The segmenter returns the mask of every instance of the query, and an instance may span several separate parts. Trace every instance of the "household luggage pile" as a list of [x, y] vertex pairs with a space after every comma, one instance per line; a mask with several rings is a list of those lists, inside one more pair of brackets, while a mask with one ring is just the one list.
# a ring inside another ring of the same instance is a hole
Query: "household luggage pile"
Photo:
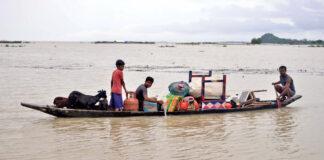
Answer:
[[[169, 85], [169, 89], [170, 93], [166, 98], [166, 102], [163, 107], [166, 108], [168, 112], [181, 111], [187, 111], [208, 110], [225, 109], [229, 109], [233, 106], [229, 103], [226, 103], [226, 75], [223, 75], [223, 79], [206, 79], [206, 77], [211, 78], [212, 73], [210, 70], [208, 75], [193, 75], [191, 71], [189, 73], [189, 84], [182, 81], [178, 82], [174, 82]], [[210, 86], [215, 86], [208, 90], [209, 97], [205, 97], [205, 88], [207, 82]], [[201, 83], [192, 82], [192, 77], [201, 77]], [[211, 82], [221, 82], [221, 85], [213, 83], [211, 84]]]

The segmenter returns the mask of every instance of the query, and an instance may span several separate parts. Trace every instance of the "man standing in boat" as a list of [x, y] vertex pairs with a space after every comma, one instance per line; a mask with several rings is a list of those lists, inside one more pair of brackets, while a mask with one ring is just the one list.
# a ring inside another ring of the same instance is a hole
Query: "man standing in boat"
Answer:
[[[287, 96], [287, 99], [285, 100], [289, 101], [291, 97], [295, 95], [295, 89], [294, 85], [293, 80], [288, 74], [286, 74], [287, 69], [286, 66], [280, 66], [279, 68], [280, 76], [280, 80], [277, 82], [272, 83], [272, 85], [276, 85], [275, 86], [276, 91], [280, 93], [278, 99], [285, 99]], [[280, 84], [282, 85], [279, 85]]]
[[148, 97], [147, 88], [150, 88], [152, 85], [154, 81], [154, 79], [150, 76], [146, 78], [145, 83], [140, 85], [136, 90], [136, 98], [138, 99], [139, 103], [139, 111], [143, 111], [144, 101], [147, 101], [160, 104], [161, 106], [163, 103], [163, 101], [158, 101], [155, 97], [151, 98]]

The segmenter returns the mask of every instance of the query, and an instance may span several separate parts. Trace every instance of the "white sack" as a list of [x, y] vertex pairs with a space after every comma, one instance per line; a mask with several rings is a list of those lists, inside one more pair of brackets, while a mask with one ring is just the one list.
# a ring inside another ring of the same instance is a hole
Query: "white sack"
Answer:
[[[208, 82], [206, 83], [205, 84], [205, 99], [218, 99], [222, 96], [223, 84], [222, 82]], [[195, 97], [193, 98], [197, 98], [201, 97], [201, 80], [195, 80], [197, 81], [192, 81], [189, 85], [190, 88], [189, 95]], [[207, 80], [218, 80], [222, 78], [218, 78], [214, 77]], [[227, 93], [226, 92], [226, 97], [230, 96]]]

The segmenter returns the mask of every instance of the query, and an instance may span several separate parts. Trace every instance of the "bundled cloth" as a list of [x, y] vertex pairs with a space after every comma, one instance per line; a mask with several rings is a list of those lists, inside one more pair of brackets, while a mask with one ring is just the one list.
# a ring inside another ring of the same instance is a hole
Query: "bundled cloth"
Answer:
[[166, 103], [165, 103], [167, 111], [170, 112], [172, 112], [178, 110], [178, 106], [181, 99], [182, 101], [183, 97], [184, 96], [175, 95], [171, 94], [167, 96], [166, 99]]

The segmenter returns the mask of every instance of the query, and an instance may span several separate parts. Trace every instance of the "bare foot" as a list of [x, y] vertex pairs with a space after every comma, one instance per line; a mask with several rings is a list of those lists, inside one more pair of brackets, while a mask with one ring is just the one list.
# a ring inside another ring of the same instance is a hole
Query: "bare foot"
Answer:
[[286, 103], [290, 101], [292, 99], [288, 97], [286, 100], [283, 101]]

